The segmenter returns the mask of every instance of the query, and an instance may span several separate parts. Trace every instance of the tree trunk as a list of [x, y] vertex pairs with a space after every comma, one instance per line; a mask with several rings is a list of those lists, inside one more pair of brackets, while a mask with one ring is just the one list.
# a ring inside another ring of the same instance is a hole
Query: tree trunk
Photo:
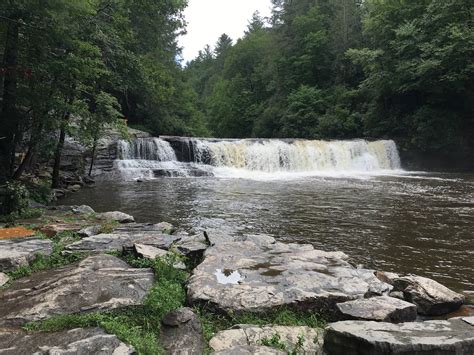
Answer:
[[3, 68], [6, 72], [4, 83], [2, 106], [0, 118], [0, 125], [1, 129], [0, 138], [0, 181], [8, 180], [12, 176], [14, 164], [15, 144], [15, 135], [19, 119], [16, 107], [17, 85], [17, 75], [19, 36], [19, 25], [15, 22], [8, 22], [4, 56]]
[[96, 148], [97, 144], [97, 139], [94, 139], [93, 147], [92, 149], [92, 153], [91, 162], [88, 175], [90, 177], [92, 175], [92, 171], [95, 161]]
[[52, 188], [60, 188], [60, 168], [62, 152], [64, 145], [66, 133], [66, 127], [71, 113], [67, 112], [63, 117], [63, 121], [61, 127], [59, 139], [56, 147], [54, 160], [54, 164], [52, 178]]

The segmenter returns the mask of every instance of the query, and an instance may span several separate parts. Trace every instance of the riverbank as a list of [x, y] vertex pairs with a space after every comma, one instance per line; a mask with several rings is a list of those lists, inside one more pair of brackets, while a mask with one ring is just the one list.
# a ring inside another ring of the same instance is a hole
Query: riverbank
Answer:
[[[338, 353], [342, 339], [350, 336], [353, 341], [343, 341], [359, 348], [362, 336], [338, 327], [350, 327], [353, 323], [338, 322], [327, 325], [329, 321], [356, 319], [357, 328], [371, 325], [370, 320], [377, 320], [379, 327], [401, 327], [395, 324], [441, 315], [460, 309], [464, 297], [429, 279], [377, 272], [353, 267], [344, 253], [319, 251], [308, 245], [280, 243], [267, 236], [230, 237], [216, 233], [190, 233], [166, 223], [153, 224], [135, 223], [133, 217], [122, 213], [95, 213], [89, 206], [59, 207], [55, 210], [44, 210], [43, 216], [21, 222], [22, 226], [34, 232], [33, 236], [21, 237], [21, 230], [16, 230], [15, 238], [2, 239], [0, 263], [4, 285], [0, 293], [0, 347], [15, 346], [10, 353], [19, 353], [29, 349], [44, 347], [69, 349], [73, 346], [104, 346], [112, 353], [118, 349], [124, 353], [136, 351], [141, 354], [172, 353], [177, 347], [198, 353], [257, 353]], [[469, 335], [473, 328], [466, 320], [473, 308], [463, 306], [464, 318], [437, 322], [455, 332], [453, 345], [464, 351], [472, 350], [474, 339]], [[417, 328], [410, 332], [411, 339], [406, 345], [416, 348], [421, 343], [427, 350], [451, 345], [434, 341], [438, 336], [432, 322], [417, 322]], [[376, 349], [388, 339], [376, 339], [370, 344]], [[47, 336], [36, 336], [38, 331], [47, 332]], [[379, 328], [370, 332], [384, 332]]]

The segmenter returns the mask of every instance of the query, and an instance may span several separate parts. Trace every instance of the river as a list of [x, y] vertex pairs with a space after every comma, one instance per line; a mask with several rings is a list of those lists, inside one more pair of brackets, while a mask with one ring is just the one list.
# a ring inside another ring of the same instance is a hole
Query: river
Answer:
[[120, 210], [133, 215], [141, 222], [153, 222], [168, 221], [184, 229], [198, 229], [217, 230], [231, 234], [269, 234], [283, 241], [309, 243], [322, 250], [341, 250], [350, 255], [354, 263], [381, 270], [403, 273], [413, 273], [432, 278], [457, 291], [464, 292], [472, 304], [474, 296], [474, 175], [409, 173], [398, 171], [330, 176], [279, 175], [275, 178], [255, 178], [251, 174], [229, 177], [198, 177], [158, 178], [142, 182], [116, 180], [99, 182], [94, 188], [87, 188], [60, 201], [64, 204], [86, 204], [98, 211]]

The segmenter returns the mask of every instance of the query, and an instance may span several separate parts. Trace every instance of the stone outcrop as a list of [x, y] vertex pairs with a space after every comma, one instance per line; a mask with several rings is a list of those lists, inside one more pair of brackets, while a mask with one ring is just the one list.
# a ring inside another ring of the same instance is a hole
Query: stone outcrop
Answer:
[[111, 212], [107, 212], [98, 214], [97, 217], [104, 220], [110, 221], [114, 221], [120, 223], [131, 223], [135, 221], [133, 216], [127, 214], [119, 211], [113, 211]]
[[310, 245], [280, 243], [267, 236], [248, 236], [226, 241], [222, 239], [205, 252], [205, 259], [195, 270], [188, 284], [188, 298], [191, 303], [209, 303], [222, 311], [245, 311], [262, 312], [280, 306], [287, 306], [307, 310], [315, 309], [319, 312], [336, 314], [335, 304], [364, 297], [373, 288], [390, 290], [390, 286], [377, 279], [371, 270], [357, 269], [350, 265], [345, 254], [340, 252], [328, 252], [316, 250]]
[[0, 287], [1, 287], [5, 285], [9, 282], [9, 277], [5, 274], [0, 272]]
[[149, 269], [136, 269], [131, 267], [123, 261], [110, 255], [97, 255], [85, 259], [81, 262], [57, 269], [38, 272], [30, 276], [14, 281], [6, 291], [0, 294], [0, 326], [13, 326], [22, 324], [26, 322], [42, 320], [52, 316], [92, 311], [101, 311], [140, 304], [153, 284], [154, 280], [154, 273]]
[[394, 290], [403, 292], [406, 301], [416, 304], [419, 313], [425, 315], [431, 315], [433, 316], [446, 314], [457, 310], [464, 302], [465, 298], [464, 296], [453, 291], [431, 279], [413, 275], [393, 279], [394, 281]]
[[209, 341], [209, 347], [215, 351], [226, 353], [232, 353], [231, 348], [235, 350], [240, 348], [264, 346], [272, 342], [276, 342], [283, 347], [287, 354], [296, 349], [297, 353], [312, 354], [322, 354], [322, 333], [313, 328], [305, 327], [271, 326], [259, 327], [248, 325], [240, 325], [231, 329], [219, 332]]
[[57, 355], [76, 354], [126, 355], [135, 354], [135, 350], [130, 346], [120, 341], [115, 335], [111, 335], [99, 328], [89, 328], [87, 329], [75, 329], [51, 333], [28, 333], [16, 330], [8, 330], [4, 329], [0, 330], [0, 354], [5, 355], [32, 354], [40, 355], [53, 354]]
[[344, 354], [351, 355], [377, 355], [402, 353], [407, 354], [474, 354], [474, 326], [460, 318], [454, 318], [449, 320], [443, 320], [419, 322], [413, 322], [397, 324], [378, 322], [356, 321], [346, 321], [329, 324], [325, 331], [324, 342], [324, 349], [328, 355]]
[[37, 254], [50, 255], [53, 250], [53, 243], [49, 240], [32, 237], [27, 238], [0, 240], [0, 272], [10, 272], [22, 266], [27, 266], [30, 262], [34, 260]]
[[182, 308], [171, 312], [162, 319], [162, 325], [160, 335], [161, 343], [165, 350], [165, 354], [191, 354], [199, 355], [204, 353], [205, 344], [202, 327], [199, 317], [189, 308]]
[[366, 320], [370, 320], [397, 323], [415, 321], [417, 317], [417, 309], [415, 305], [392, 297], [384, 296], [376, 297], [355, 300], [337, 304], [337, 307], [345, 319]]

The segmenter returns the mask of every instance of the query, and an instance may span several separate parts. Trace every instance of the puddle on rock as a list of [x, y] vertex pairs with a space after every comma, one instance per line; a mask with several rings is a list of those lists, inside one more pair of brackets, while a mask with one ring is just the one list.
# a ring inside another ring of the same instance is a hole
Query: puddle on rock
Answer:
[[243, 279], [242, 275], [236, 270], [224, 269], [225, 270], [217, 269], [216, 268], [216, 272], [213, 274], [216, 276], [218, 283], [223, 284], [239, 284]]

